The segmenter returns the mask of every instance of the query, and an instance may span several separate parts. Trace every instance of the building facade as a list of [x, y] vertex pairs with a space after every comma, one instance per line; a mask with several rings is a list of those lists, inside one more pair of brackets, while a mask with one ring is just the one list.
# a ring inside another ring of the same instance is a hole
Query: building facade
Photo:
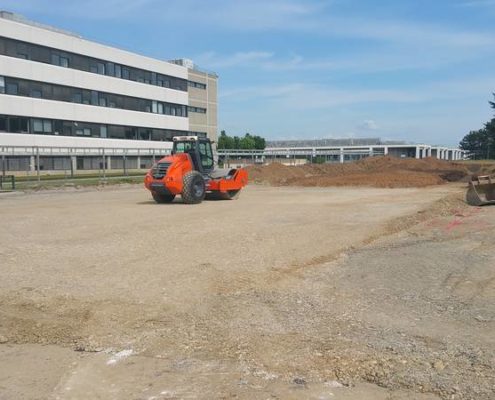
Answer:
[[170, 139], [178, 135], [190, 135], [207, 136], [215, 141], [217, 132], [217, 75], [197, 70], [190, 62], [158, 60], [86, 40], [74, 34], [28, 21], [14, 14], [1, 11], [0, 16], [0, 146], [24, 146], [113, 149], [117, 148], [151, 150], [163, 153], [171, 147]]

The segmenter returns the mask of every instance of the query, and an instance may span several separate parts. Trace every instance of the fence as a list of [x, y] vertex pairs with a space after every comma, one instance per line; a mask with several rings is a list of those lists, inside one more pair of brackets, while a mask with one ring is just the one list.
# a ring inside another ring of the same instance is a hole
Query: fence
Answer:
[[124, 178], [141, 178], [144, 174], [154, 163], [164, 156], [170, 154], [171, 149], [167, 146], [161, 149], [123, 148], [48, 147], [44, 146], [27, 147], [23, 146], [0, 146], [0, 169], [3, 180], [10, 175], [15, 176], [18, 188], [46, 185], [57, 185], [77, 182], [91, 184], [102, 182], [107, 182]]

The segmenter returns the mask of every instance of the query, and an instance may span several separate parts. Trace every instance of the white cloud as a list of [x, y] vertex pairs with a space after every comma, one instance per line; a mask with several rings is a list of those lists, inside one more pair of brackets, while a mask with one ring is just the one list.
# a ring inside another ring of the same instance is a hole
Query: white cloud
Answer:
[[332, 109], [337, 107], [358, 104], [401, 104], [426, 103], [434, 101], [439, 102], [445, 100], [461, 100], [473, 96], [485, 96], [488, 88], [495, 87], [495, 77], [487, 76], [468, 79], [457, 79], [421, 85], [410, 89], [377, 90], [369, 89], [342, 88], [326, 85], [295, 83], [276, 85], [265, 85], [244, 87], [231, 90], [221, 90], [219, 95], [222, 101], [230, 104], [256, 101], [257, 103], [270, 104], [282, 112], [292, 110], [313, 110], [320, 111], [326, 109]]
[[375, 131], [379, 128], [377, 124], [374, 120], [365, 120], [360, 124], [359, 124], [358, 128], [363, 130], [370, 131]]
[[260, 69], [269, 72], [336, 71], [343, 71], [355, 73], [366, 73], [439, 68], [467, 60], [471, 60], [478, 56], [465, 51], [453, 52], [449, 50], [435, 49], [423, 49], [422, 57], [418, 57], [416, 53], [400, 47], [391, 49], [386, 52], [374, 51], [366, 51], [316, 58], [310, 58], [297, 54], [286, 56], [266, 51], [248, 51], [229, 54], [218, 54], [214, 52], [203, 53], [192, 57], [197, 64], [209, 69], [217, 69], [241, 66]]
[[426, 98], [418, 92], [411, 92], [404, 90], [357, 90], [343, 89], [321, 85], [317, 85], [298, 83], [281, 85], [265, 85], [241, 88], [241, 89], [221, 91], [220, 96], [223, 99], [230, 102], [240, 102], [256, 100], [261, 101], [271, 101], [280, 108], [293, 109], [301, 110], [306, 109], [318, 110], [345, 105], [363, 103], [386, 102], [417, 102], [422, 101]]
[[21, 2], [16, 0], [2, 0], [2, 8], [8, 10], [14, 10], [21, 13], [35, 13], [72, 18], [78, 18], [90, 20], [114, 20], [118, 19], [122, 20], [134, 17], [137, 15], [144, 16], [147, 14], [149, 9], [156, 0], [135, 0], [131, 1], [125, 0], [86, 0], [83, 2], [75, 0], [66, 0], [62, 2], [53, 2], [48, 6], [46, 1], [32, 0], [25, 0]]
[[237, 67], [241, 65], [255, 65], [273, 57], [273, 53], [261, 51], [248, 51], [246, 52], [237, 52], [230, 55], [219, 55], [214, 52], [203, 53], [194, 58], [195, 62], [200, 65], [210, 68], [220, 68]]
[[[466, 48], [494, 46], [495, 42], [493, 35], [452, 27], [409, 22], [402, 20], [373, 19], [367, 16], [360, 17], [358, 10], [352, 18], [339, 15], [332, 7], [332, 1], [274, 0], [213, 0], [206, 2], [195, 0], [105, 0], [87, 0], [83, 2], [72, 0], [57, 3], [52, 7], [47, 7], [47, 1], [27, 0], [20, 2], [16, 0], [3, 0], [2, 7], [28, 13], [32, 12], [91, 20], [142, 20], [154, 24], [177, 24], [182, 20], [186, 21], [186, 26], [194, 26], [200, 29], [214, 29], [229, 32], [294, 32], [321, 36], [370, 39], [391, 43], [406, 45], [436, 47], [448, 46], [459, 51], [459, 46]], [[494, 0], [473, 0], [462, 3], [466, 6], [492, 5]]]
[[470, 1], [465, 1], [459, 4], [459, 6], [464, 7], [488, 7], [495, 6], [495, 0], [474, 0]]

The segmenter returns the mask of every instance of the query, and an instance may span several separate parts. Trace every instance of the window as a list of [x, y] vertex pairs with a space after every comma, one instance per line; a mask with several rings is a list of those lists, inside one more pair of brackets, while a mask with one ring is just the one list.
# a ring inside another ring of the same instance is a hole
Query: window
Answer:
[[152, 103], [152, 111], [153, 113], [157, 113], [158, 109], [157, 111], [157, 103], [158, 102], [154, 101]]
[[164, 110], [163, 103], [158, 103], [158, 112], [159, 114], [163, 114], [164, 112]]
[[99, 105], [103, 107], [106, 107], [107, 103], [107, 102], [106, 98], [100, 95], [99, 100]]
[[17, 133], [24, 132], [28, 132], [28, 120], [27, 118], [19, 117], [10, 117], [8, 118], [9, 122], [9, 132]]
[[206, 84], [192, 81], [188, 81], [188, 85], [191, 87], [193, 87], [201, 89], [206, 89]]
[[101, 125], [100, 128], [100, 137], [105, 138], [107, 138], [107, 126], [105, 125]]
[[41, 90], [37, 89], [32, 89], [30, 95], [31, 97], [38, 98], [42, 98], [42, 94]]
[[34, 119], [32, 120], [33, 128], [33, 132], [37, 133], [42, 132], [43, 132], [43, 121], [39, 119]]
[[120, 78], [122, 77], [122, 70], [120, 65], [116, 64], [115, 67], [115, 77]]
[[5, 78], [2, 76], [0, 76], [0, 93], [5, 93]]
[[68, 68], [69, 66], [69, 59], [67, 56], [54, 52], [52, 52], [51, 57], [51, 64]]
[[201, 161], [202, 166], [207, 169], [211, 168], [213, 165], [213, 156], [211, 150], [211, 146], [208, 146], [207, 143], [203, 142], [199, 142], [199, 150]]
[[142, 140], [151, 140], [151, 130], [147, 129], [140, 129], [139, 132], [139, 138]]
[[115, 65], [113, 63], [109, 62], [106, 65], [106, 71], [107, 75], [112, 76], [116, 75], [115, 74]]
[[188, 111], [191, 112], [202, 113], [206, 113], [206, 109], [198, 107], [188, 107]]
[[51, 133], [53, 132], [52, 125], [52, 121], [50, 120], [33, 119], [32, 121], [33, 131], [35, 133]]
[[54, 53], [52, 53], [51, 58], [51, 63], [55, 65], [59, 65], [60, 63], [60, 56], [58, 54]]
[[12, 95], [17, 95], [18, 93], [18, 84], [13, 82], [7, 82], [6, 87], [6, 93]]
[[82, 92], [74, 92], [72, 96], [72, 102], [78, 103], [82, 103], [83, 101], [83, 97]]
[[102, 63], [97, 63], [97, 73], [100, 74], [104, 75], [105, 73], [105, 65]]
[[128, 68], [124, 67], [122, 69], [122, 78], [125, 79], [129, 80], [130, 78], [130, 70]]
[[91, 91], [91, 105], [97, 105], [99, 104], [98, 97], [98, 92], [96, 91]]
[[17, 48], [17, 57], [24, 59], [29, 59], [28, 52], [28, 46], [24, 44], [20, 43], [18, 43]]
[[91, 136], [91, 128], [84, 128], [83, 131], [84, 136]]
[[184, 153], [192, 149], [193, 149], [194, 143], [194, 142], [190, 141], [192, 142], [178, 142], [176, 145], [175, 149], [175, 153]]
[[43, 120], [43, 132], [46, 133], [51, 133], [52, 131], [52, 121], [48, 120]]

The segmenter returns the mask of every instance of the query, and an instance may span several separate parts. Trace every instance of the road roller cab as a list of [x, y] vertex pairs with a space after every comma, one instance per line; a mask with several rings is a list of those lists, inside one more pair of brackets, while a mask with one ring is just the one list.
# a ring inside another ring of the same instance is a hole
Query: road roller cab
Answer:
[[248, 178], [246, 170], [241, 168], [233, 169], [215, 169], [214, 159], [211, 142], [208, 138], [200, 138], [196, 136], [179, 136], [173, 138], [173, 147], [171, 155], [165, 157], [158, 161], [148, 172], [145, 177], [145, 186], [151, 193], [156, 203], [171, 203], [177, 195], [181, 195], [183, 202], [190, 204], [200, 203], [204, 199], [236, 199], [239, 195], [241, 189], [247, 184]]

